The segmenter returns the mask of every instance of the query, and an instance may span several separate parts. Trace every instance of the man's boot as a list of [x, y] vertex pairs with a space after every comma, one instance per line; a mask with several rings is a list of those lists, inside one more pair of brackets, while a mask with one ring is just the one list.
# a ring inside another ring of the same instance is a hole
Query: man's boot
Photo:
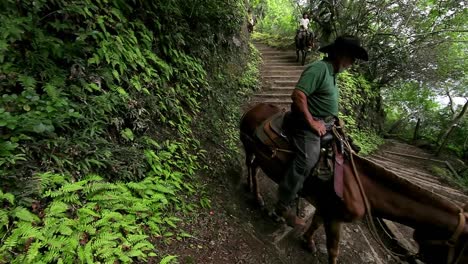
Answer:
[[284, 221], [287, 225], [291, 227], [296, 228], [304, 229], [306, 226], [305, 220], [301, 218], [296, 215], [295, 210], [291, 210], [288, 206], [283, 205], [282, 203], [278, 203], [275, 208], [274, 214], [275, 214], [277, 218], [276, 220], [279, 221]]

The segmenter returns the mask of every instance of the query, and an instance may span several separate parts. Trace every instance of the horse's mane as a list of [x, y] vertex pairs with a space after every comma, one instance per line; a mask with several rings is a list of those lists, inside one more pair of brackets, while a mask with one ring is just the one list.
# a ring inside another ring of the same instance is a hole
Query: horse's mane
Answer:
[[374, 179], [378, 182], [390, 188], [392, 188], [396, 191], [418, 200], [425, 199], [430, 199], [425, 203], [430, 203], [442, 207], [449, 208], [458, 212], [457, 205], [443, 197], [442, 197], [419, 186], [406, 179], [400, 177], [393, 172], [388, 170], [372, 161], [356, 155], [354, 155], [354, 160], [360, 170], [360, 173], [366, 174], [369, 178]]

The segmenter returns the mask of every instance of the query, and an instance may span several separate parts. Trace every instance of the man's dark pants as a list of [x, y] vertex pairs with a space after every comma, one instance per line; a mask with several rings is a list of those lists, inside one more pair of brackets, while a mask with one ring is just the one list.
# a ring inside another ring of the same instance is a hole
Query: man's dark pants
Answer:
[[295, 198], [297, 194], [301, 189], [305, 180], [306, 180], [319, 158], [320, 152], [320, 137], [308, 127], [295, 126], [292, 130], [289, 131], [289, 136], [292, 146], [295, 148], [296, 154], [287, 171], [285, 176], [279, 186], [279, 200], [278, 205], [284, 208], [288, 207]]

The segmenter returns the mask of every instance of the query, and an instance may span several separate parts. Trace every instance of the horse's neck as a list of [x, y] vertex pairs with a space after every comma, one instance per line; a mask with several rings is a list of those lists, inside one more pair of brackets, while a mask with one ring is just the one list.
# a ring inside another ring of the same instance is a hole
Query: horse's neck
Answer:
[[357, 164], [363, 186], [374, 214], [381, 217], [407, 225], [415, 229], [422, 228], [436, 228], [448, 230], [453, 230], [458, 224], [458, 208], [449, 202], [409, 182], [397, 177], [396, 175], [364, 159], [357, 158]]

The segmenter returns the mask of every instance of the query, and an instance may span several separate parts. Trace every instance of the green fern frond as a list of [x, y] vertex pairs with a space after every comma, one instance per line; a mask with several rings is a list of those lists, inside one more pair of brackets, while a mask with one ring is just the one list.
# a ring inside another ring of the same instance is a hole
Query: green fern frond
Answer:
[[7, 211], [2, 209], [0, 209], [0, 231], [4, 228], [2, 227], [7, 227], [9, 223], [9, 215]]
[[158, 264], [168, 264], [172, 262], [177, 259], [177, 256], [170, 255], [165, 257], [160, 261], [160, 263]]
[[78, 259], [80, 262], [81, 263], [85, 263], [87, 258], [86, 259], [85, 247], [81, 246], [77, 248], [77, 253], [76, 251], [78, 258]]
[[15, 229], [10, 235], [10, 236], [6, 238], [7, 239], [3, 241], [3, 245], [0, 248], [0, 252], [7, 250], [10, 250], [17, 246], [20, 241], [20, 232], [14, 232], [18, 229]]
[[93, 258], [93, 254], [92, 245], [91, 241], [87, 243], [84, 248], [84, 255], [87, 263], [90, 264], [94, 263]]
[[36, 215], [30, 212], [30, 211], [23, 207], [18, 207], [14, 209], [13, 212], [14, 217], [15, 217], [23, 221], [30, 222], [39, 222], [40, 220], [40, 218]]
[[85, 187], [82, 186], [86, 184], [86, 181], [79, 181], [81, 182], [70, 183], [63, 185], [59, 190], [60, 192], [65, 193], [73, 193], [77, 191], [81, 190]]
[[111, 221], [121, 221], [123, 218], [122, 214], [121, 214], [117, 212], [110, 211], [106, 211], [102, 213], [102, 218], [96, 222], [95, 227], [104, 226], [107, 224]]
[[26, 259], [27, 263], [37, 263], [36, 258], [40, 255], [39, 250], [43, 245], [44, 244], [40, 241], [34, 241], [30, 246], [27, 252]]
[[118, 237], [117, 235], [111, 234], [107, 233], [109, 234], [101, 235], [97, 238], [92, 240], [92, 249], [94, 250], [98, 250], [103, 248], [104, 246], [115, 247], [117, 246], [116, 240]]
[[43, 252], [43, 256], [42, 260], [47, 263], [56, 263], [58, 259], [60, 256], [60, 252], [55, 249], [49, 249], [49, 250], [44, 253]]
[[127, 256], [123, 250], [120, 250], [116, 252], [116, 254], [118, 258], [118, 259], [124, 263], [131, 263], [134, 261], [129, 257]]
[[78, 215], [83, 217], [84, 216], [90, 216], [97, 217], [101, 217], [101, 215], [93, 210], [89, 208], [85, 207], [78, 209], [77, 213]]
[[69, 209], [69, 205], [60, 201], [53, 201], [48, 207], [46, 210], [46, 212], [47, 216], [52, 217], [63, 217], [65, 212]]
[[71, 204], [81, 205], [82, 203], [81, 199], [79, 195], [75, 193], [71, 193], [71, 194], [66, 195], [61, 199], [65, 202]]
[[141, 250], [131, 249], [131, 250], [127, 252], [127, 256], [131, 257], [144, 258], [145, 256], [145, 255]]
[[148, 238], [148, 236], [147, 235], [139, 234], [131, 234], [126, 237], [126, 240], [132, 244], [136, 244], [134, 243], [139, 242]]
[[139, 249], [144, 251], [146, 250], [150, 250], [154, 249], [154, 245], [152, 244], [148, 241], [142, 241], [138, 243], [135, 245], [131, 247], [134, 249]]
[[15, 203], [15, 198], [13, 194], [9, 193], [3, 193], [0, 189], [0, 202], [4, 201], [5, 199], [10, 205], [14, 205]]
[[60, 234], [64, 235], [69, 236], [73, 234], [73, 230], [68, 226], [64, 225], [60, 225], [58, 230]]
[[62, 175], [61, 175], [48, 172], [39, 175], [40, 179], [40, 185], [43, 190], [48, 189], [54, 185], [61, 185], [67, 182], [64, 176]]
[[98, 182], [104, 181], [104, 178], [96, 174], [90, 174], [86, 176], [85, 180], [87, 183]]
[[17, 227], [13, 232], [13, 233], [17, 232], [19, 233], [19, 237], [26, 238], [33, 238], [40, 239], [40, 240], [44, 239], [44, 236], [40, 229], [38, 227], [32, 226], [32, 224], [28, 222], [21, 222], [19, 223], [18, 223]]
[[114, 190], [119, 189], [119, 185], [118, 187], [116, 184], [105, 182], [94, 182], [89, 184], [84, 187], [83, 192], [88, 195], [91, 194], [98, 193], [96, 192], [107, 190]]

